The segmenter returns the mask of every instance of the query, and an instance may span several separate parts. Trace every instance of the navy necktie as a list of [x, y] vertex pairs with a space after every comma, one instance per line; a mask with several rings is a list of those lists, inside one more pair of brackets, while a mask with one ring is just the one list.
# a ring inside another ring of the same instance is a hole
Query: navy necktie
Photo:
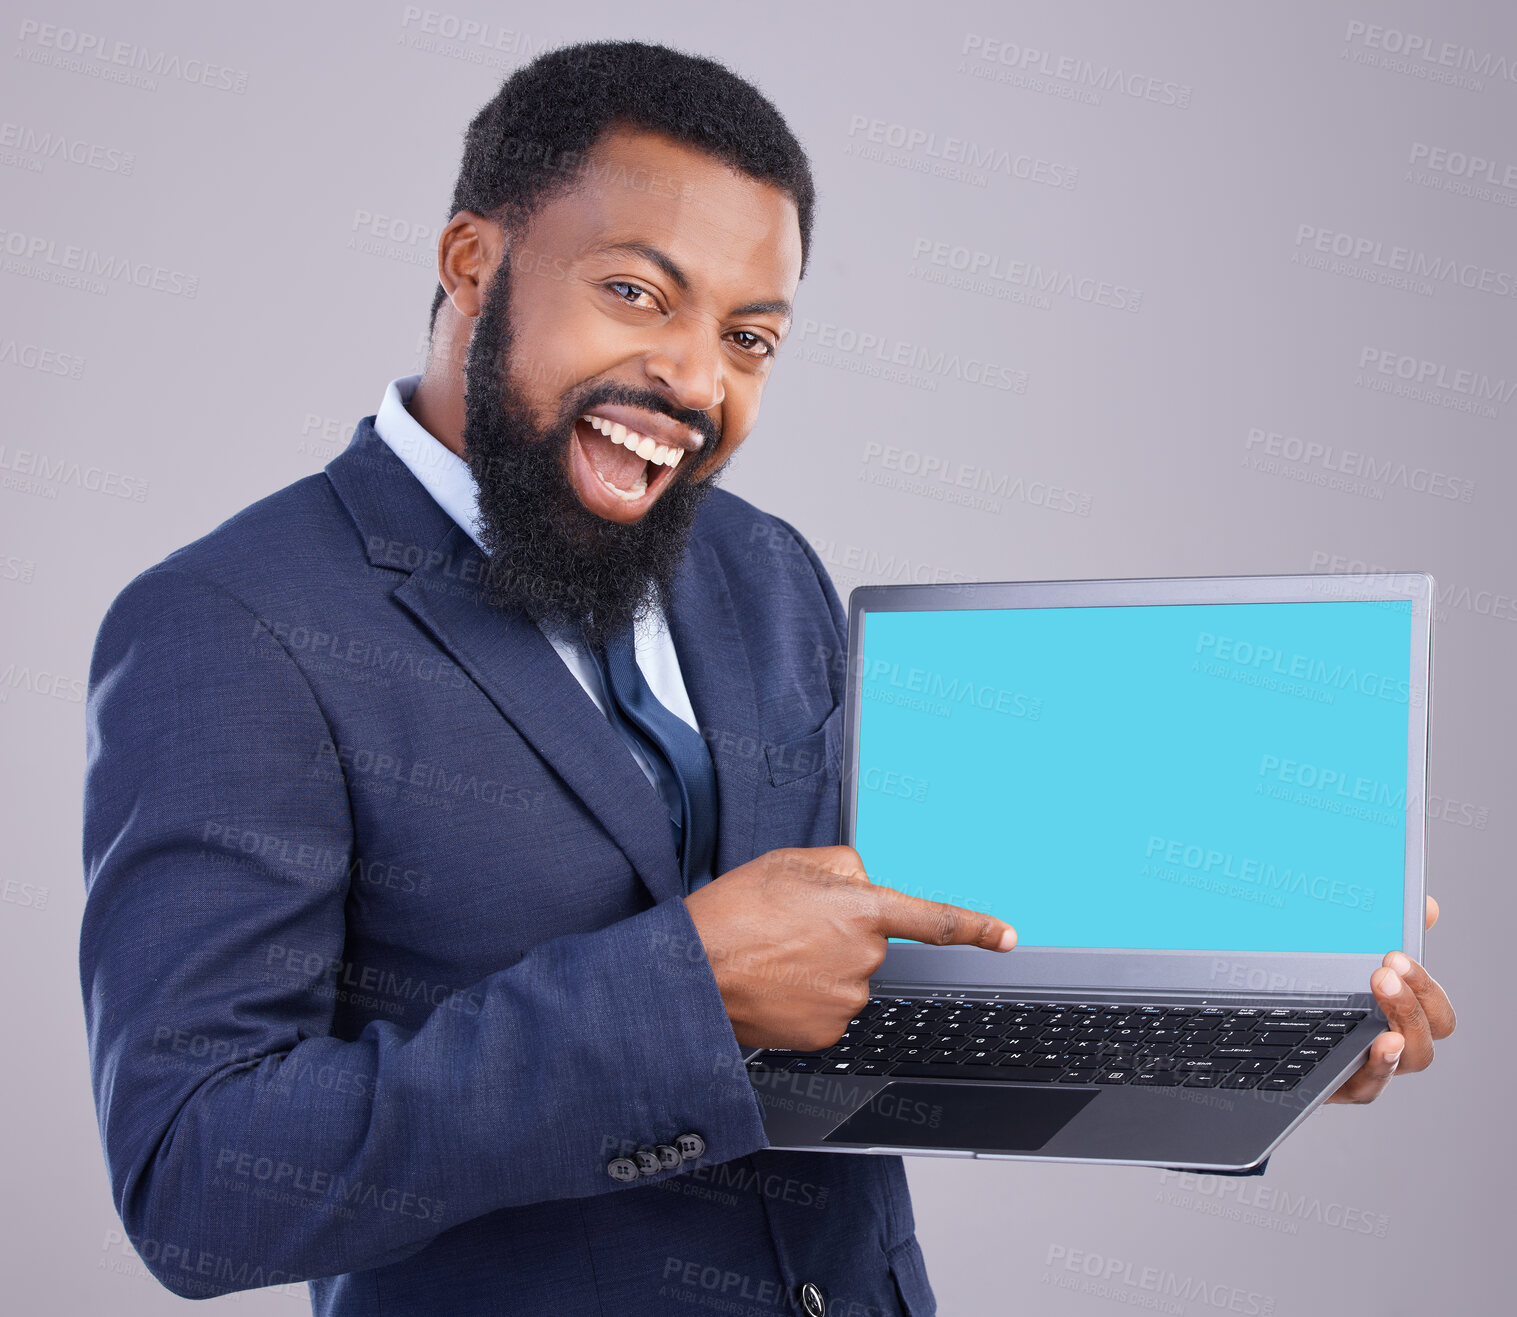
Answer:
[[639, 743], [656, 765], [664, 769], [659, 778], [673, 783], [663, 789], [686, 892], [691, 891], [693, 881], [711, 872], [715, 847], [717, 803], [715, 774], [709, 752], [701, 735], [657, 699], [637, 664], [630, 631], [610, 639], [602, 652], [587, 646], [600, 667], [612, 705], [612, 719], [624, 733]]

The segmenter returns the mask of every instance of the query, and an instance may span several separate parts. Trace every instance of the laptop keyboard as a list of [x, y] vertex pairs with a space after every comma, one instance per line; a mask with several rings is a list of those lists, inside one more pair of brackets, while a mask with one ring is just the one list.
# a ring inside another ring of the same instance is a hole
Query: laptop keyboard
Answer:
[[1292, 1090], [1367, 1015], [1367, 1011], [1294, 1008], [1183, 1007], [1170, 1005], [1084, 1004], [927, 998], [874, 998], [832, 1047], [810, 1052], [768, 1048], [748, 1060], [749, 1071], [1105, 1085], [1274, 1090]]

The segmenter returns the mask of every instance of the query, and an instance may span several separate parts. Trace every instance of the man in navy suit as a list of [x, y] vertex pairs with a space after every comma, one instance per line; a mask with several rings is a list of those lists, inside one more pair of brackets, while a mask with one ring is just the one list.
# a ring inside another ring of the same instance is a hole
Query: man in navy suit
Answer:
[[[551, 52], [515, 74], [472, 123], [439, 261], [432, 347], [424, 374], [395, 381], [328, 468], [259, 501], [130, 582], [102, 622], [90, 674], [81, 968], [100, 1127], [117, 1208], [140, 1255], [166, 1287], [190, 1297], [307, 1279], [317, 1313], [664, 1313], [716, 1300], [813, 1316], [934, 1312], [900, 1159], [768, 1150], [743, 1048], [829, 1044], [858, 1010], [891, 935], [1009, 950], [1015, 935], [1001, 920], [872, 886], [855, 852], [836, 845], [843, 611], [824, 570], [798, 532], [712, 484], [752, 428], [809, 248], [813, 191], [804, 153], [769, 102], [721, 66], [644, 44], [604, 43]], [[1396, 1025], [1340, 1096], [1366, 1101], [1400, 1068], [1423, 1068], [1453, 1016], [1438, 986], [1411, 963], [1376, 971], [1382, 1003]]]

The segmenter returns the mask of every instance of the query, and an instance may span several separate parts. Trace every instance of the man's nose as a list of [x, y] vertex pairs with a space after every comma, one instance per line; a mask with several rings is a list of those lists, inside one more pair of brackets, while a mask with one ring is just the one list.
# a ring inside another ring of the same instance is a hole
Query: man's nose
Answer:
[[693, 411], [707, 411], [724, 401], [724, 388], [720, 339], [710, 325], [692, 318], [682, 325], [676, 324], [680, 317], [675, 317], [662, 331], [659, 342], [645, 357], [645, 372], [658, 383], [679, 407]]

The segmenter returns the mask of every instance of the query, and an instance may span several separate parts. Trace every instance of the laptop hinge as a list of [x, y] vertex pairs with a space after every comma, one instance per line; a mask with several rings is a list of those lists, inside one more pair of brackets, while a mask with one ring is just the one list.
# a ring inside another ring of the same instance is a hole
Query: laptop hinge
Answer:
[[871, 984], [871, 997], [953, 998], [967, 997], [979, 1000], [1028, 1000], [1079, 1003], [1095, 1001], [1140, 1004], [1150, 1002], [1172, 1001], [1205, 1005], [1264, 1001], [1286, 1001], [1312, 1004], [1345, 1005], [1368, 994], [1341, 992], [1231, 992], [1178, 990], [1087, 987], [1083, 988], [995, 987], [955, 984]]

